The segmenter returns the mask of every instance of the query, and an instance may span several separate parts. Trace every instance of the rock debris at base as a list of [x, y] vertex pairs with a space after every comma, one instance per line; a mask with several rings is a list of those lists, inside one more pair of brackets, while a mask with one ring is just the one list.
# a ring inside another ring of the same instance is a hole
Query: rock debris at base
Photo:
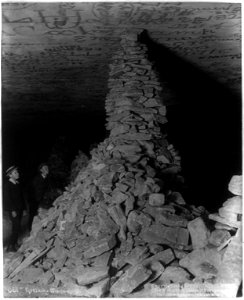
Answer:
[[[238, 241], [242, 213], [241, 209], [240, 180], [232, 180], [230, 192], [237, 191], [236, 195], [226, 201], [216, 214], [209, 215], [205, 208], [188, 204], [178, 189], [182, 180], [180, 157], [172, 145], [168, 143], [164, 127], [167, 121], [166, 108], [163, 103], [161, 86], [151, 63], [147, 58], [146, 47], [138, 42], [136, 34], [132, 33], [121, 36], [121, 44], [110, 65], [109, 91], [105, 105], [107, 120], [106, 128], [111, 134], [91, 152], [92, 156], [88, 163], [84, 157], [79, 165], [78, 156], [73, 175], [81, 165], [81, 169], [63, 194], [55, 200], [52, 208], [39, 214], [34, 220], [30, 237], [26, 239], [13, 259], [5, 268], [5, 282], [10, 283], [33, 283], [71, 290], [80, 291], [80, 295], [91, 297], [131, 297], [143, 295], [152, 296], [162, 291], [170, 284], [207, 283], [223, 283], [226, 279], [220, 273], [223, 268], [235, 276], [234, 282], [238, 288], [241, 279], [236, 260], [235, 252], [241, 248], [231, 246]], [[233, 271], [230, 264], [235, 266]]]

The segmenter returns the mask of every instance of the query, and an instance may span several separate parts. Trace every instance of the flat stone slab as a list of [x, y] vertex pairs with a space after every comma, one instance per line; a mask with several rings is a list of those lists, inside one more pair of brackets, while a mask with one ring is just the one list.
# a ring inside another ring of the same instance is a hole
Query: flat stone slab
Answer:
[[166, 284], [169, 283], [180, 283], [191, 282], [190, 278], [190, 274], [182, 268], [180, 267], [172, 266], [168, 266], [164, 271], [158, 280], [157, 284], [158, 283]]
[[240, 196], [242, 195], [242, 176], [234, 175], [231, 179], [228, 186], [228, 189], [232, 194]]
[[217, 229], [213, 231], [212, 231], [210, 236], [209, 239], [209, 243], [217, 247], [218, 247], [224, 243], [228, 240], [229, 240], [231, 236], [229, 232], [230, 231]]
[[163, 194], [157, 193], [153, 193], [155, 194], [150, 194], [149, 199], [149, 204], [152, 206], [157, 206], [155, 207], [162, 206], [164, 204], [165, 200], [165, 195]]
[[208, 239], [210, 235], [210, 233], [205, 224], [202, 218], [199, 217], [189, 222], [187, 227], [190, 233], [193, 249], [197, 249], [205, 247], [208, 243]]
[[80, 274], [77, 274], [77, 276], [75, 278], [78, 284], [83, 286], [86, 285], [93, 284], [91, 283], [97, 282], [107, 277], [108, 275], [108, 273], [109, 267], [105, 266], [99, 267], [99, 266], [97, 267], [90, 267], [84, 268]]
[[222, 217], [217, 214], [210, 214], [208, 215], [209, 219], [210, 219], [220, 223], [225, 224], [231, 227], [237, 228], [241, 227], [241, 221], [238, 221], [234, 222]]
[[115, 297], [119, 297], [130, 294], [133, 290], [148, 279], [152, 273], [152, 272], [141, 265], [136, 265], [136, 266], [129, 268], [112, 286], [110, 290], [110, 293]]
[[164, 244], [172, 246], [173, 244], [176, 248], [182, 246], [183, 248], [188, 245], [189, 235], [189, 233], [187, 229], [179, 227], [170, 227], [159, 224], [155, 224], [147, 228], [145, 228], [141, 231], [140, 236], [145, 242], [155, 244]]
[[240, 196], [236, 196], [231, 198], [230, 198], [226, 201], [223, 203], [223, 207], [227, 210], [234, 213], [241, 214], [242, 214], [242, 197]]
[[180, 266], [187, 269], [188, 271], [198, 278], [202, 278], [205, 279], [209, 278], [216, 277], [219, 275], [219, 270], [221, 263], [221, 254], [215, 249], [217, 248], [202, 248], [200, 249], [196, 249], [194, 250], [186, 256], [179, 261]]
[[86, 258], [90, 258], [98, 256], [105, 252], [106, 252], [113, 248], [117, 243], [115, 236], [113, 235], [114, 236], [109, 236], [100, 240], [96, 241], [93, 243], [91, 245], [84, 253], [84, 257]]

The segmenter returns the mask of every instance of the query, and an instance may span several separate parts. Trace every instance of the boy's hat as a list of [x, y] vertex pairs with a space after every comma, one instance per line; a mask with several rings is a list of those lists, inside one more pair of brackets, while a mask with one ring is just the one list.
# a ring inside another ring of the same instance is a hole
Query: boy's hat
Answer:
[[6, 175], [9, 176], [12, 172], [13, 170], [17, 169], [17, 166], [14, 166], [14, 165], [10, 167], [6, 170]]

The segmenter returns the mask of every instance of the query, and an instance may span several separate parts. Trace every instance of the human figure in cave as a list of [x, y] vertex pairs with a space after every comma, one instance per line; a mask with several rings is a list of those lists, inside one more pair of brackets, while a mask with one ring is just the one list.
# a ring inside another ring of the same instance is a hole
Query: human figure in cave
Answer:
[[30, 215], [29, 220], [29, 229], [31, 230], [32, 223], [34, 218], [37, 213], [39, 208], [49, 208], [48, 191], [50, 190], [49, 169], [47, 163], [43, 163], [38, 166], [38, 173], [34, 178], [31, 183], [31, 190], [30, 192], [31, 194], [29, 198], [29, 211]]
[[21, 224], [22, 216], [26, 214], [26, 205], [24, 199], [22, 187], [19, 181], [20, 175], [17, 166], [10, 166], [6, 171], [6, 175], [8, 179], [4, 185], [3, 194], [3, 209], [8, 212], [8, 215], [11, 222], [12, 226], [11, 234], [9, 238], [7, 247], [7, 251], [11, 251], [15, 252], [18, 248], [18, 239], [20, 234], [21, 228]]

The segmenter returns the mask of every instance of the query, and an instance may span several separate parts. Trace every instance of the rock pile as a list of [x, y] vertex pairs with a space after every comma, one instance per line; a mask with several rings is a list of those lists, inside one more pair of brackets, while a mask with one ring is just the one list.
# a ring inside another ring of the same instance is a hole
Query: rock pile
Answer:
[[131, 297], [151, 291], [146, 297], [154, 296], [153, 287], [160, 288], [162, 297], [162, 288], [173, 283], [177, 284], [215, 280], [218, 276], [225, 242], [233, 236], [233, 226], [229, 229], [217, 229], [211, 232], [206, 221], [208, 212], [202, 207], [188, 206], [180, 193], [176, 188], [182, 180], [180, 173], [180, 158], [173, 146], [168, 144], [166, 137], [162, 132], [161, 126], [167, 122], [166, 109], [160, 98], [161, 87], [151, 64], [147, 59], [145, 47], [137, 42], [137, 35], [127, 34], [122, 36], [121, 45], [110, 66], [109, 93], [106, 99], [107, 127], [111, 135], [92, 152], [92, 157], [86, 168], [82, 169], [63, 194], [55, 200], [54, 205], [48, 212], [35, 218], [30, 237], [25, 241], [10, 265], [5, 270], [6, 280], [10, 283], [33, 283], [46, 286], [59, 287], [79, 296], [98, 297], [106, 296], [117, 297], [126, 296]]

